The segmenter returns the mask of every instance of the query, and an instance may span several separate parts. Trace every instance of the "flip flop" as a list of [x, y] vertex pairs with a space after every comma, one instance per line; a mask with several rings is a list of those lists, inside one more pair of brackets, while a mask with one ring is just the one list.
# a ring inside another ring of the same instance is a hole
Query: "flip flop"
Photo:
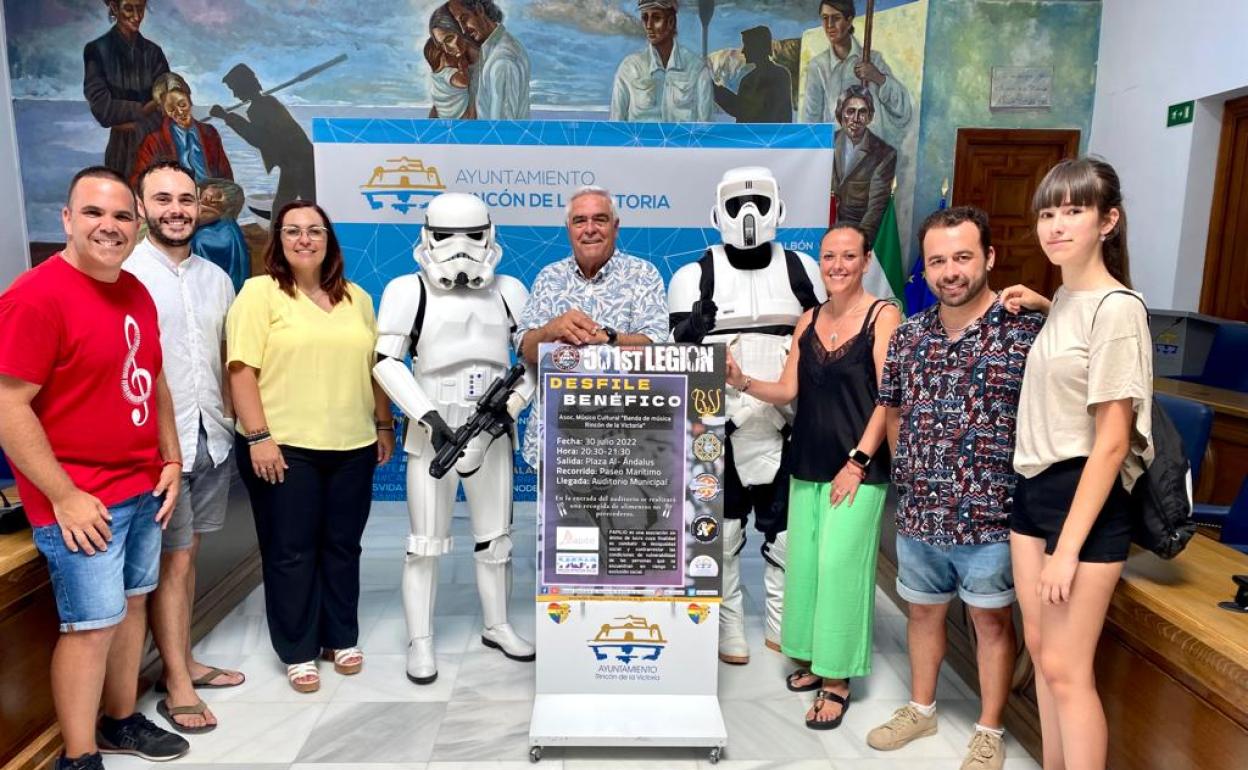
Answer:
[[160, 699], [156, 705], [157, 713], [165, 719], [178, 732], [186, 734], [200, 734], [210, 732], [216, 729], [219, 724], [208, 724], [198, 727], [191, 727], [185, 726], [176, 721], [175, 717], [181, 715], [203, 715], [208, 707], [201, 699], [196, 705], [171, 707], [167, 703], [166, 699]]
[[[208, 671], [200, 677], [192, 680], [193, 689], [225, 689], [239, 686], [246, 682], [246, 677], [241, 671], [235, 672], [214, 667], [208, 667]], [[236, 673], [243, 677], [238, 683], [212, 684], [213, 680], [221, 676], [227, 676]], [[162, 677], [154, 684], [154, 690], [158, 693], [167, 693], [167, 685]]]
[[[818, 677], [806, 668], [798, 668], [786, 677], [786, 688], [792, 692], [806, 692], [820, 689], [822, 686], [822, 677]], [[809, 676], [816, 676], [815, 681], [805, 685], [795, 685], [796, 680], [803, 678]]]
[[[811, 729], [820, 730], [829, 730], [839, 727], [849, 706], [850, 694], [842, 696], [832, 690], [820, 689], [817, 693], [813, 706], [815, 713], [815, 718], [805, 720], [806, 726]], [[836, 718], [828, 720], [819, 720], [818, 715], [828, 700], [842, 705], [842, 711]]]

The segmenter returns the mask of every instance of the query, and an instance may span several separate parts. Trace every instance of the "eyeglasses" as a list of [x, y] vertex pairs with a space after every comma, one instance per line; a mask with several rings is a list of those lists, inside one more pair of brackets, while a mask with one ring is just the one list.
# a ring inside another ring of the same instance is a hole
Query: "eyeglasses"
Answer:
[[328, 232], [328, 228], [318, 225], [314, 225], [306, 227], [301, 227], [293, 225], [282, 226], [279, 231], [282, 237], [288, 240], [296, 240], [302, 235], [306, 234], [309, 240], [316, 241], [320, 241], [325, 240]]

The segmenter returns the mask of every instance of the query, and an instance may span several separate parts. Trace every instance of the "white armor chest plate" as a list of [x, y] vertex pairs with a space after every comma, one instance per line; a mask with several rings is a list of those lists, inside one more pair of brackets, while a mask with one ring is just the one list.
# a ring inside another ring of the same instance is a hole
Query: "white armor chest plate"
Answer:
[[716, 330], [742, 329], [778, 325], [795, 326], [801, 315], [803, 309], [791, 286], [783, 248], [780, 244], [773, 242], [771, 259], [767, 267], [757, 270], [739, 270], [731, 265], [721, 244], [711, 247], [714, 270], [714, 286], [713, 299], [717, 307]]
[[449, 424], [454, 427], [463, 423], [475, 409], [475, 403], [494, 380], [510, 367], [510, 344], [511, 322], [502, 295], [492, 289], [444, 292], [426, 287], [426, 305], [413, 368], [415, 378]]
[[[715, 331], [705, 337], [705, 342], [726, 342], [743, 373], [764, 380], [778, 380], [784, 367], [790, 336], [750, 332], [745, 330], [774, 326], [795, 326], [804, 310], [792, 289], [783, 248], [773, 241], [771, 258], [767, 267], [757, 270], [739, 270], [731, 265], [721, 244], [711, 247], [714, 264], [714, 301], [717, 307]], [[745, 486], [768, 483], [775, 479], [780, 463], [783, 441], [781, 431], [790, 415], [787, 407], [778, 408], [729, 387], [727, 391], [726, 412], [738, 427], [731, 438], [739, 478]]]

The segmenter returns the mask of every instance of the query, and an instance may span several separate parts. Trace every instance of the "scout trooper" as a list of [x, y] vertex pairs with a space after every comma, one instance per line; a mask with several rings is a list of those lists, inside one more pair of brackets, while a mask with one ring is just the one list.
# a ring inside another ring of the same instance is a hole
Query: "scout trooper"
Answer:
[[[772, 171], [761, 167], [745, 167], [728, 170], [719, 182], [711, 218], [724, 243], [711, 246], [698, 261], [677, 270], [669, 287], [669, 312], [675, 342], [725, 343], [745, 374], [773, 381], [780, 378], [794, 328], [802, 313], [825, 299], [817, 265], [809, 256], [788, 250], [773, 240], [786, 215]], [[784, 566], [787, 548], [787, 473], [782, 466], [792, 413], [729, 388], [725, 402], [729, 419], [725, 469], [724, 553], [719, 656], [726, 663], [743, 664], [749, 661], [749, 648], [745, 638], [739, 556], [745, 545], [744, 522], [752, 508], [756, 527], [764, 535], [765, 637], [768, 646], [779, 651]]]
[[[450, 525], [456, 490], [462, 480], [470, 512], [477, 583], [483, 610], [482, 642], [515, 660], [534, 660], [534, 646], [516, 633], [507, 619], [507, 592], [512, 544], [509, 534], [512, 505], [512, 430], [480, 433], [469, 445], [452, 472], [437, 480], [430, 475], [430, 464], [439, 448], [475, 413], [477, 399], [511, 365], [511, 333], [515, 327], [513, 309], [523, 308], [528, 293], [517, 279], [493, 272], [502, 255], [486, 205], [474, 195], [447, 192], [430, 201], [420, 239], [413, 252], [421, 271], [393, 279], [384, 290], [378, 315], [377, 362], [372, 372], [385, 391], [410, 419], [406, 432], [408, 503], [411, 526], [402, 581], [402, 595], [409, 636], [407, 675], [416, 684], [429, 684], [438, 677], [431, 630], [440, 555], [451, 550]], [[533, 395], [536, 377], [528, 373], [507, 398], [506, 413], [497, 417], [508, 429]], [[413, 360], [410, 369], [403, 360], [409, 352]]]

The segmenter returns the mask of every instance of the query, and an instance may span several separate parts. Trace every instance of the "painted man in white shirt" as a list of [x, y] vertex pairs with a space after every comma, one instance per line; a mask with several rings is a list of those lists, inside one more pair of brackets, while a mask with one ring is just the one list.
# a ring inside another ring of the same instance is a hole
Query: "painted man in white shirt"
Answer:
[[836, 123], [835, 109], [839, 98], [850, 85], [861, 85], [864, 80], [876, 106], [875, 133], [893, 146], [899, 146], [911, 121], [913, 112], [910, 96], [905, 86], [895, 77], [879, 52], [872, 49], [869, 61], [862, 61], [862, 47], [854, 35], [854, 4], [852, 0], [824, 0], [819, 7], [821, 24], [829, 42], [828, 50], [813, 56], [808, 65], [800, 123]]
[[618, 121], [709, 122], [713, 119], [714, 99], [713, 82], [708, 68], [702, 59], [676, 42], [678, 0], [638, 0], [638, 7], [648, 43], [644, 50], [626, 56], [617, 69], [611, 97], [610, 119]]
[[503, 11], [491, 0], [449, 0], [447, 8], [466, 34], [481, 46], [480, 59], [471, 78], [475, 81], [477, 118], [491, 120], [524, 120], [530, 117], [530, 66], [528, 56], [523, 46], [503, 27]]
[[151, 601], [150, 624], [164, 664], [164, 683], [169, 695], [156, 708], [179, 732], [204, 732], [216, 726], [216, 718], [193, 690], [197, 687], [228, 687], [243, 683], [243, 674], [201, 664], [192, 658], [190, 646], [190, 619], [195, 586], [195, 559], [202, 534], [223, 528], [233, 464], [228, 461], [233, 439], [233, 418], [227, 413], [222, 366], [225, 316], [235, 296], [231, 280], [222, 268], [191, 252], [190, 242], [200, 213], [196, 186], [190, 172], [173, 161], [153, 164], [138, 181], [139, 211], [148, 224], [148, 237], [138, 244], [123, 266], [144, 284], [157, 307], [165, 372], [172, 398], [182, 458], [182, 492], [163, 534], [160, 579]]

